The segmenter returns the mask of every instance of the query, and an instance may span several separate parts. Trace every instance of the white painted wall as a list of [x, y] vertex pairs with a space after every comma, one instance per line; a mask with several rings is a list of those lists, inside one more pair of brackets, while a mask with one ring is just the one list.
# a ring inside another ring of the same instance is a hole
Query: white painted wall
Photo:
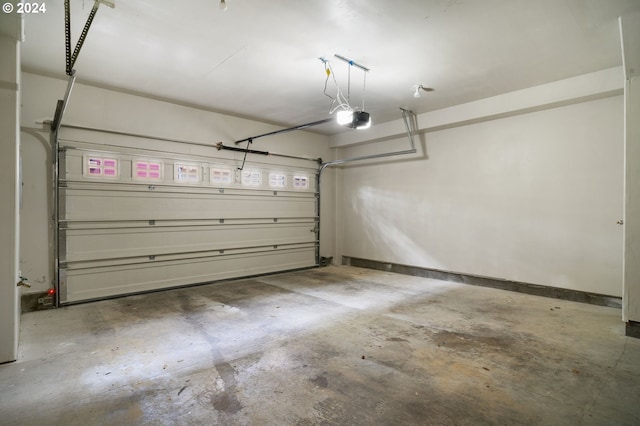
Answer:
[[628, 321], [640, 322], [640, 119], [640, 54], [640, 13], [622, 16], [620, 22], [623, 59], [626, 83], [625, 92], [625, 228], [624, 282], [623, 320]]
[[22, 21], [18, 15], [1, 13], [0, 18], [0, 87], [0, 193], [2, 197], [0, 204], [0, 363], [14, 361], [17, 356], [20, 311], [18, 302], [19, 290], [16, 286], [19, 276], [18, 254], [19, 250], [19, 168], [19, 131], [20, 61], [20, 46], [22, 34]]
[[52, 211], [50, 207], [52, 195], [51, 187], [52, 183], [52, 174], [49, 142], [47, 134], [33, 134], [23, 131], [21, 133], [21, 142], [20, 149], [23, 171], [22, 177], [23, 193], [22, 207], [20, 213], [22, 226], [26, 229], [21, 233], [20, 246], [20, 269], [23, 276], [27, 277], [32, 288], [23, 290], [24, 293], [42, 292], [51, 287], [53, 275], [53, 265], [51, 261], [52, 245]]
[[[272, 125], [162, 101], [76, 83], [73, 90], [63, 123], [181, 140], [215, 144], [220, 141], [233, 146], [233, 141], [280, 129]], [[48, 289], [51, 277], [46, 274], [52, 261], [52, 254], [50, 250], [45, 261], [40, 248], [49, 243], [51, 238], [45, 231], [47, 218], [41, 212], [51, 210], [48, 190], [41, 186], [50, 171], [43, 161], [42, 142], [27, 132], [33, 133], [43, 120], [52, 120], [57, 100], [63, 98], [66, 87], [66, 81], [23, 72], [24, 89], [22, 96], [22, 129], [25, 136], [24, 161], [30, 168], [35, 167], [33, 174], [25, 178], [25, 204], [34, 210], [34, 214], [26, 216], [23, 225], [23, 239], [28, 245], [39, 248], [34, 251], [24, 249], [21, 261], [33, 271], [32, 293]], [[328, 159], [334, 154], [328, 146], [328, 137], [314, 133], [297, 131], [256, 140], [253, 144], [254, 149], [307, 157]], [[335, 216], [334, 176], [332, 172], [324, 177], [321, 219], [321, 256], [333, 256], [335, 244], [334, 238]], [[40, 132], [47, 141], [48, 132]]]
[[623, 318], [627, 321], [640, 322], [640, 119], [640, 76], [636, 76], [628, 80], [628, 87], [626, 97], [626, 143], [625, 154], [626, 158], [625, 197], [625, 228], [624, 291]]
[[[487, 117], [476, 123], [463, 119], [460, 126], [421, 134], [420, 152], [416, 155], [345, 167], [341, 172], [342, 192], [338, 194], [340, 223], [337, 232], [342, 238], [340, 253], [349, 256], [618, 296], [622, 295], [622, 228], [616, 223], [623, 215], [623, 96], [612, 96], [608, 87], [605, 98], [585, 101], [585, 96], [574, 96], [583, 102], [562, 106], [550, 101], [550, 109], [527, 107], [535, 111], [503, 118]], [[341, 148], [339, 158], [394, 150], [408, 146], [404, 137]]]

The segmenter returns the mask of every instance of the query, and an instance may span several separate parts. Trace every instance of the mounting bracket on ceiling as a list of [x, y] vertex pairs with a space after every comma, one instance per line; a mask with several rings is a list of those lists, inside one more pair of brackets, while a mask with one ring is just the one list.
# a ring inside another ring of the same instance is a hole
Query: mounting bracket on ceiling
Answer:
[[73, 66], [74, 66], [87, 35], [94, 18], [98, 10], [100, 4], [104, 4], [111, 8], [115, 8], [115, 3], [105, 0], [95, 0], [94, 4], [81, 33], [77, 43], [72, 54], [71, 51], [71, 29], [70, 4], [69, 0], [65, 0], [64, 4], [65, 12], [65, 31], [66, 53], [66, 74], [71, 77], [74, 73]]
[[366, 72], [370, 72], [370, 69], [354, 61], [343, 56], [338, 54], [334, 54], [335, 57], [343, 61], [348, 63], [349, 65], [358, 67], [359, 68]]

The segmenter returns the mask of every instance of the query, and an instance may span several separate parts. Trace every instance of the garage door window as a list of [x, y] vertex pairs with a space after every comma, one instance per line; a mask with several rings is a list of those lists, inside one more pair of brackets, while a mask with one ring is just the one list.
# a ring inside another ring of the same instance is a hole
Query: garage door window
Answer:
[[83, 175], [86, 177], [92, 177], [99, 178], [114, 179], [119, 177], [118, 164], [118, 160], [114, 158], [107, 158], [99, 156], [88, 155], [84, 157]]

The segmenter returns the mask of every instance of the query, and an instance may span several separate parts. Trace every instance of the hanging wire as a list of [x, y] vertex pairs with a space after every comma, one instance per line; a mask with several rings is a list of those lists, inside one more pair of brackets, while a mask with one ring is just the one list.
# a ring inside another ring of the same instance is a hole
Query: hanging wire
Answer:
[[245, 150], [244, 151], [244, 155], [242, 163], [242, 164], [239, 168], [238, 166], [238, 170], [242, 171], [244, 168], [248, 152], [249, 152], [249, 148], [253, 141], [253, 138], [249, 138], [247, 141], [247, 146]]
[[[318, 58], [323, 62], [326, 76], [324, 85], [323, 94], [328, 97], [331, 101], [329, 108], [329, 115], [340, 109], [348, 111], [358, 110], [350, 105], [351, 67], [355, 65], [364, 71], [363, 84], [362, 105], [361, 110], [364, 111], [366, 98], [366, 76], [369, 70], [361, 65], [340, 56], [335, 55], [340, 59], [348, 63], [348, 71], [347, 94], [346, 99], [338, 84], [332, 67], [329, 61], [323, 57]], [[330, 76], [332, 79], [335, 87], [336, 93], [335, 97], [330, 95], [327, 91]]]
[[[335, 100], [332, 96], [327, 93], [327, 87], [329, 79], [329, 78], [333, 73], [331, 69], [330, 65], [327, 60], [323, 60], [325, 66], [325, 70], [326, 76], [324, 87], [324, 92], [323, 90], [324, 95], [331, 99], [330, 110]], [[334, 79], [334, 83], [335, 81], [335, 77], [333, 77]]]
[[366, 81], [367, 71], [364, 71], [364, 81], [363, 86], [362, 105], [362, 111], [366, 110], [365, 109], [366, 88]]
[[349, 63], [348, 66], [348, 88], [347, 99], [347, 103], [351, 102], [350, 101], [350, 87], [351, 69], [351, 63]]
[[[319, 59], [324, 63], [326, 76], [323, 94], [328, 97], [331, 101], [329, 108], [329, 114], [333, 114], [336, 110], [340, 109], [347, 110], [352, 110], [349, 104], [348, 99], [345, 98], [337, 82], [335, 75], [331, 66], [330, 62], [323, 58]], [[330, 76], [333, 81], [335, 88], [336, 92], [336, 96], [334, 97], [327, 93], [327, 87]]]

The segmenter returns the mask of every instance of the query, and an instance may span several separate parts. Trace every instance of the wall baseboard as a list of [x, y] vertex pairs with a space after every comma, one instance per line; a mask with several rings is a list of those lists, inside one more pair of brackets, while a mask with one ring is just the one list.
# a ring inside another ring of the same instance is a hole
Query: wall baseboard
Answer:
[[626, 324], [625, 331], [625, 335], [629, 337], [638, 338], [640, 338], [640, 323], [638, 322], [632, 321], [628, 321]]
[[33, 293], [25, 294], [21, 295], [21, 311], [22, 313], [42, 310], [51, 309], [55, 307], [54, 301], [52, 296], [47, 292], [41, 292], [37, 293]]
[[364, 259], [346, 256], [342, 256], [342, 264], [414, 276], [455, 282], [472, 285], [488, 287], [534, 295], [584, 303], [621, 309], [622, 301], [620, 297], [611, 296], [535, 284], [472, 275], [439, 270]]

